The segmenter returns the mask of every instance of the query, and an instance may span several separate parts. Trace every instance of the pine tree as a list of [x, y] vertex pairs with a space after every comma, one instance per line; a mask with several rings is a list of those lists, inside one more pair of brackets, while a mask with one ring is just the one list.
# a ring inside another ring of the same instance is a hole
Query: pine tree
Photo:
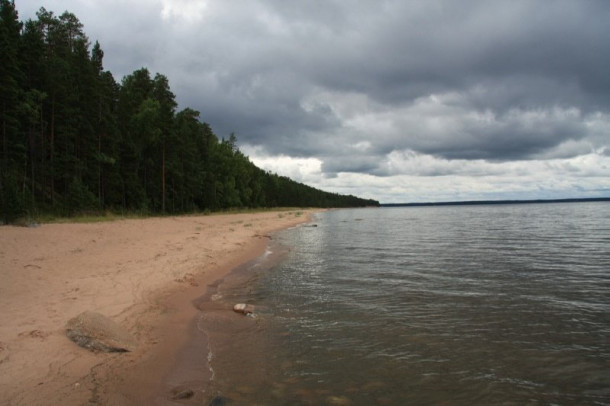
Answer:
[[142, 68], [123, 78], [119, 93], [118, 108], [118, 123], [121, 139], [119, 156], [122, 185], [122, 207], [146, 211], [150, 206], [146, 192], [147, 182], [146, 164], [147, 158], [145, 150], [147, 146], [147, 135], [142, 132], [142, 126], [136, 116], [141, 113], [141, 108], [145, 100], [152, 98], [153, 85], [148, 69]]
[[20, 41], [20, 61], [23, 74], [23, 84], [22, 88], [24, 92], [22, 109], [20, 118], [22, 129], [27, 134], [28, 146], [28, 172], [30, 188], [30, 205], [35, 212], [39, 203], [44, 203], [46, 197], [41, 186], [47, 183], [46, 177], [47, 147], [45, 136], [46, 119], [44, 113], [44, 103], [48, 96], [44, 90], [44, 58], [45, 48], [43, 36], [39, 24], [29, 19], [25, 24]]
[[26, 150], [24, 137], [21, 133], [18, 118], [20, 103], [22, 76], [19, 60], [19, 49], [20, 33], [22, 26], [18, 19], [18, 14], [12, 1], [0, 0], [0, 131], [1, 135], [0, 176], [0, 208], [5, 222], [9, 221], [23, 213], [23, 190], [20, 194], [20, 179], [27, 162]]
[[166, 164], [167, 146], [172, 144], [172, 140], [175, 109], [177, 105], [175, 101], [175, 96], [170, 89], [168, 80], [166, 76], [157, 73], [153, 82], [153, 93], [155, 100], [159, 103], [159, 107], [157, 127], [159, 130], [159, 140], [161, 151], [161, 211], [166, 212]]

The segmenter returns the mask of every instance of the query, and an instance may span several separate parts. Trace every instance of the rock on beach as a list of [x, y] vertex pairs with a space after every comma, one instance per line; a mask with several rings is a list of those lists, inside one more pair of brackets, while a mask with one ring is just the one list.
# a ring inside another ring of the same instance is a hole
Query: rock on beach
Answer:
[[233, 310], [238, 313], [244, 314], [245, 315], [252, 314], [254, 311], [254, 306], [249, 304], [240, 303], [234, 305]]
[[66, 335], [73, 341], [80, 346], [94, 351], [109, 352], [128, 352], [136, 349], [137, 343], [133, 336], [124, 328], [102, 314], [90, 311], [86, 311], [69, 320], [66, 325]]

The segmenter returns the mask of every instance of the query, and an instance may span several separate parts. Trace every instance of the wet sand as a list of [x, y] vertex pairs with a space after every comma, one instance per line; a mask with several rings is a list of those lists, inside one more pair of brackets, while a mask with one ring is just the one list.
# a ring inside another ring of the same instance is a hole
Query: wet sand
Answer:
[[[212, 397], [212, 390], [206, 386], [211, 377], [206, 329], [200, 327], [201, 313], [239, 321], [225, 302], [215, 302], [210, 298], [216, 286], [236, 267], [263, 254], [270, 239], [269, 233], [307, 221], [310, 211], [285, 211], [260, 213], [125, 220], [93, 224], [46, 224], [36, 228], [0, 227], [0, 366], [0, 404], [20, 405], [57, 404], [71, 405], [92, 404], [128, 405], [133, 404], [167, 404], [174, 397], [183, 398], [180, 403], [200, 403]], [[137, 339], [139, 348], [129, 353], [94, 353], [76, 345], [65, 336], [65, 322], [85, 310], [100, 312], [128, 329]]]

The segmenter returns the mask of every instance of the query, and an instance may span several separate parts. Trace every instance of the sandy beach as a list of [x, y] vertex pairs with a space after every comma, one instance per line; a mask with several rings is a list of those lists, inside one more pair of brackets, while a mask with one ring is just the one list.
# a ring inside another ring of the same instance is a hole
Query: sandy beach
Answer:
[[[185, 376], [205, 381], [208, 370], [204, 362], [190, 360], [188, 355], [200, 349], [184, 348], [192, 345], [193, 319], [206, 305], [194, 306], [193, 301], [203, 295], [208, 287], [239, 265], [262, 254], [270, 239], [269, 233], [307, 221], [310, 211], [291, 211], [141, 219], [85, 224], [44, 224], [35, 228], [0, 226], [0, 375], [0, 405], [29, 405], [136, 404], [144, 399], [151, 404], [167, 404], [167, 390], [179, 392]], [[96, 353], [78, 346], [67, 338], [65, 327], [67, 321], [84, 311], [99, 312], [126, 328], [137, 340], [137, 350], [125, 353]], [[201, 401], [201, 394], [194, 393], [187, 401]], [[173, 368], [178, 362], [183, 371]]]

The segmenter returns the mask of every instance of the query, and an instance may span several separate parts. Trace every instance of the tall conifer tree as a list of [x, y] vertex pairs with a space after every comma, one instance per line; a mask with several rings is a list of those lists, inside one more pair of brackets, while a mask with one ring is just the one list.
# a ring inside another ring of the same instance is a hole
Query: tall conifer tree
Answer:
[[21, 133], [18, 119], [21, 91], [22, 74], [20, 67], [18, 51], [22, 24], [18, 21], [18, 15], [13, 1], [5, 0], [0, 0], [0, 135], [1, 139], [0, 172], [0, 204], [3, 215], [4, 221], [8, 221], [22, 213], [23, 209], [23, 182], [20, 186], [20, 172], [26, 162], [25, 141]]

